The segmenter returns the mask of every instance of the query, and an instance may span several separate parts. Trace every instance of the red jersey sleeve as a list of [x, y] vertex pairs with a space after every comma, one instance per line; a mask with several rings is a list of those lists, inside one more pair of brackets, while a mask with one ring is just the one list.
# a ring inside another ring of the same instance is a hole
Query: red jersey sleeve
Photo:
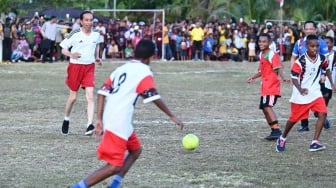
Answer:
[[274, 54], [271, 60], [273, 68], [273, 70], [281, 68], [282, 66], [280, 58], [278, 54], [274, 53]]
[[143, 78], [138, 85], [136, 89], [136, 92], [145, 100], [142, 102], [147, 103], [156, 100], [160, 98], [160, 96], [157, 91], [155, 87], [155, 84], [152, 76], [148, 76], [144, 78]]
[[105, 81], [101, 87], [98, 91], [98, 94], [104, 95], [106, 96], [112, 92], [113, 90], [113, 82], [109, 76]]
[[293, 64], [291, 68], [291, 77], [294, 78], [298, 79], [302, 71], [302, 67], [301, 67], [299, 62], [298, 61], [297, 59]]

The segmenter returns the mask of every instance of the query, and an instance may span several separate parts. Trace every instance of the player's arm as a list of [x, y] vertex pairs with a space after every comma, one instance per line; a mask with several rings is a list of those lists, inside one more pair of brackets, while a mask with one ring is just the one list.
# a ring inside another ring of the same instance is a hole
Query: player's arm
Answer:
[[97, 113], [95, 127], [95, 133], [98, 137], [102, 135], [103, 133], [103, 116], [105, 101], [105, 97], [110, 94], [113, 90], [112, 87], [113, 83], [110, 78], [107, 78], [102, 86], [98, 91], [97, 98]]
[[251, 83], [256, 79], [260, 77], [261, 77], [261, 73], [259, 72], [255, 74], [247, 79], [247, 83]]
[[300, 93], [302, 95], [307, 95], [308, 93], [308, 89], [306, 88], [302, 88], [300, 83], [299, 82], [301, 70], [301, 67], [298, 66], [297, 63], [294, 63], [292, 67], [291, 74], [292, 83], [297, 89]]
[[334, 82], [332, 76], [330, 69], [326, 69], [328, 70], [325, 72], [325, 74], [329, 80], [332, 87], [333, 92], [336, 92], [336, 87]]
[[162, 111], [174, 122], [175, 122], [176, 125], [180, 126], [181, 131], [182, 130], [184, 126], [184, 124], [171, 112], [167, 106], [163, 101], [162, 99], [156, 99], [158, 100], [154, 100], [153, 103]]
[[182, 122], [171, 112], [165, 103], [164, 103], [156, 89], [155, 86], [153, 78], [150, 74], [149, 76], [146, 77], [141, 81], [136, 90], [139, 95], [144, 99], [143, 102], [146, 103], [152, 102], [162, 111], [167, 115], [168, 115], [173, 122], [177, 125], [180, 126], [181, 130], [182, 130], [184, 126]]
[[97, 44], [95, 50], [95, 58], [98, 65], [102, 65], [102, 61], [101, 57], [99, 57], [100, 46], [101, 45]]

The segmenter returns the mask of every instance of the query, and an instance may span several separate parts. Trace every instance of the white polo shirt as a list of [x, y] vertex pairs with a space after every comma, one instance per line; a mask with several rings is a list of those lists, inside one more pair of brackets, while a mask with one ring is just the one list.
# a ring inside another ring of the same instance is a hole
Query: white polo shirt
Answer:
[[94, 63], [96, 58], [95, 56], [95, 52], [96, 48], [99, 43], [99, 39], [100, 35], [98, 31], [94, 30], [91, 30], [90, 34], [88, 35], [83, 32], [81, 28], [72, 31], [60, 44], [61, 48], [69, 49], [71, 46], [71, 53], [73, 53], [77, 52], [81, 54], [80, 58], [76, 59], [70, 58], [70, 62], [76, 64], [89, 64]]

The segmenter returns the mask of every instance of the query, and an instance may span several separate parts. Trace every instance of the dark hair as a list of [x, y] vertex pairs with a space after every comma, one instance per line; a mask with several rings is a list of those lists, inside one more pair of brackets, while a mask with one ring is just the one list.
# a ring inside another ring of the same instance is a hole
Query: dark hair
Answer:
[[92, 14], [92, 15], [94, 14], [90, 11], [85, 11], [81, 13], [80, 16], [80, 20], [84, 20], [83, 19], [84, 14]]
[[308, 43], [313, 40], [318, 40], [318, 36], [316, 35], [310, 34], [312, 35], [308, 35], [306, 38], [307, 42]]
[[325, 38], [323, 38], [329, 40], [333, 45], [334, 41], [334, 38], [330, 36], [325, 36]]
[[304, 28], [306, 28], [306, 24], [310, 24], [309, 23], [313, 24], [313, 25], [316, 30], [317, 27], [315, 22], [310, 20], [305, 22], [304, 23]]
[[155, 47], [154, 43], [150, 40], [146, 39], [141, 39], [136, 46], [135, 51], [135, 58], [144, 59], [148, 58], [154, 55], [155, 51]]
[[269, 40], [267, 41], [271, 41], [271, 38], [269, 34], [267, 33], [262, 33], [259, 35], [259, 39], [261, 37], [265, 37]]

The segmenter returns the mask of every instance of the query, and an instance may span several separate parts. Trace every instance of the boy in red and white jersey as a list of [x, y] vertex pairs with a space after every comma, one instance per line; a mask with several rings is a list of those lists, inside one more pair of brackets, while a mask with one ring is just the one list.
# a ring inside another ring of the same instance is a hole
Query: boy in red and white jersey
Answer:
[[[137, 59], [117, 68], [106, 80], [101, 88], [98, 92], [97, 113], [95, 132], [97, 136], [103, 136], [97, 150], [97, 157], [107, 163], [85, 179], [72, 186], [72, 188], [86, 188], [92, 186], [109, 177], [116, 174], [110, 186], [108, 187], [119, 187], [122, 179], [138, 157], [139, 157], [142, 149], [140, 141], [134, 130], [132, 122], [133, 117], [134, 107], [139, 96], [143, 98], [144, 103], [152, 102], [169, 117], [177, 125], [182, 129], [184, 125], [169, 109], [163, 101], [157, 91], [154, 81], [152, 72], [149, 66], [151, 59], [155, 52], [155, 46], [152, 41], [143, 39], [137, 45], [135, 52], [135, 56]], [[126, 158], [124, 157], [127, 151]]]
[[280, 129], [278, 121], [275, 113], [273, 107], [276, 103], [278, 98], [281, 97], [281, 83], [280, 79], [281, 75], [282, 64], [279, 57], [277, 53], [270, 49], [271, 37], [266, 33], [262, 33], [259, 38], [258, 44], [261, 51], [260, 56], [260, 60], [258, 72], [252, 76], [247, 79], [247, 83], [251, 83], [257, 78], [261, 77], [260, 98], [260, 102], [259, 109], [261, 109], [270, 128], [271, 128], [271, 132], [269, 136], [265, 137], [266, 140], [276, 140], [282, 133]]
[[314, 137], [309, 149], [309, 151], [317, 151], [325, 149], [324, 145], [320, 144], [318, 140], [326, 117], [327, 109], [326, 105], [321, 92], [319, 83], [321, 75], [321, 70], [326, 74], [333, 88], [334, 92], [336, 91], [335, 86], [331, 77], [330, 69], [328, 67], [328, 61], [326, 57], [318, 53], [319, 46], [318, 39], [317, 35], [308, 35], [306, 39], [306, 44], [307, 52], [303, 55], [298, 58], [292, 65], [291, 70], [291, 74], [293, 86], [292, 94], [290, 99], [291, 105], [291, 112], [284, 131], [277, 141], [276, 149], [279, 153], [285, 151], [286, 138], [291, 129], [295, 124], [297, 122], [303, 119], [307, 119], [309, 115], [310, 110], [317, 112], [318, 116]]

